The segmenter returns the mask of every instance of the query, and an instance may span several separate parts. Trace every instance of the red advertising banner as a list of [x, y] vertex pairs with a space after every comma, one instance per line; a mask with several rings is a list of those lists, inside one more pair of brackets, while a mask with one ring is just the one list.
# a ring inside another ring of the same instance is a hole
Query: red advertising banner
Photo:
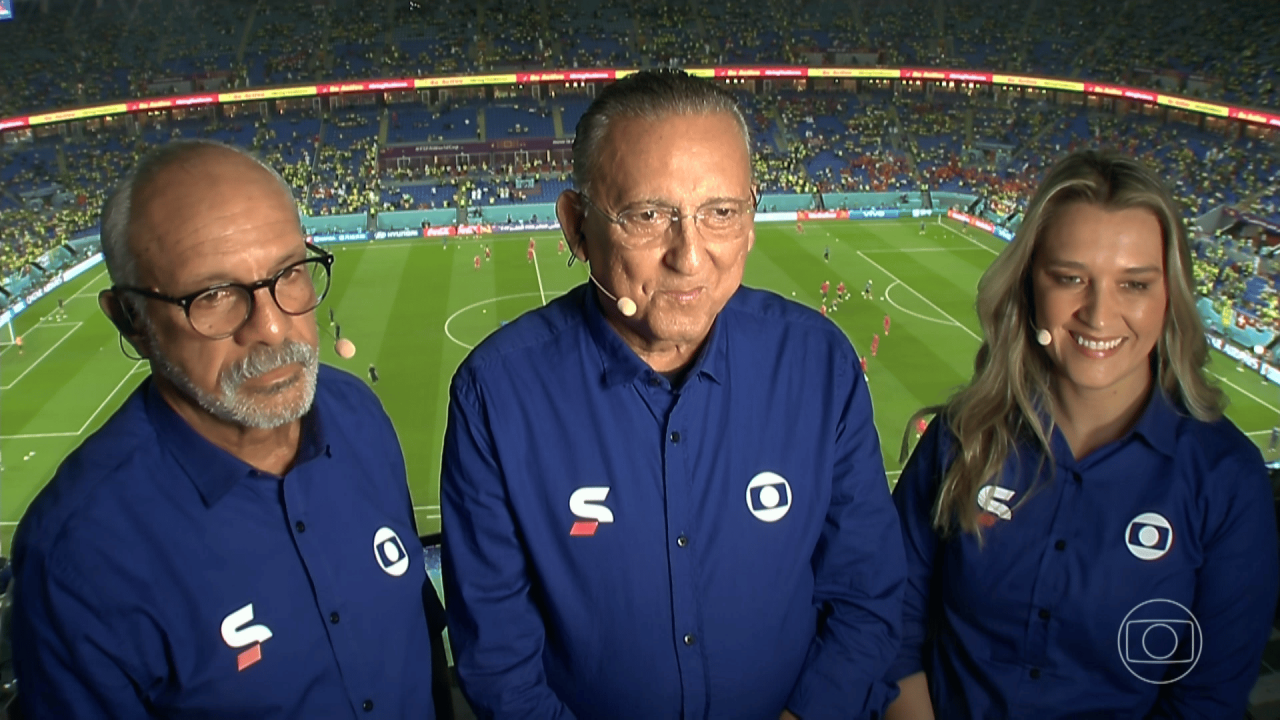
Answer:
[[1107, 85], [1085, 82], [1083, 92], [1135, 100], [1152, 103], [1156, 103], [1159, 97], [1156, 92], [1120, 86]]
[[929, 81], [952, 81], [956, 82], [991, 83], [993, 79], [993, 74], [988, 72], [959, 71], [935, 69], [905, 68], [901, 71], [901, 78], [905, 79]]
[[182, 107], [189, 107], [210, 104], [216, 104], [218, 100], [218, 94], [202, 94], [195, 95], [178, 96], [151, 100], [131, 101], [126, 104], [127, 112], [144, 111]]
[[1267, 125], [1274, 127], [1280, 127], [1280, 116], [1239, 108], [1230, 108], [1229, 117], [1255, 123]]
[[808, 76], [809, 68], [801, 67], [747, 67], [745, 68], [714, 68], [714, 77], [729, 78], [746, 78], [750, 77], [771, 78], [802, 78]]
[[0, 131], [18, 128], [27, 127], [29, 126], [29, 117], [16, 117], [12, 118], [0, 119]]
[[995, 228], [993, 224], [983, 219], [974, 217], [962, 212], [952, 209], [948, 209], [948, 217], [988, 232], [993, 233]]
[[614, 80], [616, 76], [616, 71], [609, 69], [603, 70], [585, 70], [521, 73], [515, 73], [516, 83], [565, 82], [590, 82]]
[[386, 79], [323, 84], [316, 86], [316, 92], [321, 95], [354, 92], [377, 92], [401, 90], [415, 90], [416, 80], [412, 78], [401, 78], [399, 79]]
[[801, 221], [808, 220], [845, 220], [849, 219], [849, 212], [846, 210], [836, 210], [832, 211], [797, 211], [797, 220]]
[[424, 228], [422, 231], [423, 237], [464, 236], [469, 236], [490, 234], [494, 231], [491, 225], [467, 225], [457, 226], [449, 225]]

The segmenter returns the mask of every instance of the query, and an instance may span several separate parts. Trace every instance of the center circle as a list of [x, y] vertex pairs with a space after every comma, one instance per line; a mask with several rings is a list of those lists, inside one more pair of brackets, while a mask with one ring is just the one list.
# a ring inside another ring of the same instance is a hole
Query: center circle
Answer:
[[1142, 545], [1146, 547], [1151, 547], [1155, 546], [1159, 539], [1159, 531], [1155, 528], [1149, 525], [1144, 527], [1139, 531], [1138, 538]]
[[[1147, 656], [1154, 660], [1165, 660], [1173, 655], [1178, 646], [1178, 635], [1168, 624], [1156, 623], [1147, 627], [1142, 633], [1142, 647]], [[1153, 644], [1162, 644], [1167, 642], [1170, 649], [1163, 654], [1152, 651], [1149, 645], [1149, 641]], [[1168, 632], [1168, 638], [1162, 641], [1159, 637], [1164, 636], [1163, 632], [1153, 634], [1158, 628]]]
[[[538, 291], [503, 295], [487, 298], [467, 305], [454, 312], [445, 320], [444, 327], [445, 336], [455, 344], [467, 350], [473, 349], [476, 345], [465, 342], [454, 335], [450, 327], [454, 320], [468, 312], [486, 305], [496, 304], [501, 301], [519, 298], [535, 298], [539, 299], [531, 304], [528, 310], [536, 309], [542, 305], [541, 299], [549, 301], [565, 293], [562, 291]], [[477, 345], [483, 337], [476, 341]], [[489, 331], [485, 331], [486, 337]]]
[[776, 486], [770, 485], [760, 489], [760, 501], [763, 506], [767, 508], [775, 508], [779, 503], [781, 498]]

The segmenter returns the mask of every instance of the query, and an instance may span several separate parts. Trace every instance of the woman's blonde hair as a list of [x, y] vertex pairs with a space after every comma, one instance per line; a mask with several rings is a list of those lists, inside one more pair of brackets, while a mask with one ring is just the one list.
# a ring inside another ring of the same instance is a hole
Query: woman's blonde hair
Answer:
[[1226, 401], [1222, 391], [1207, 381], [1204, 370], [1210, 354], [1196, 307], [1189, 244], [1177, 205], [1160, 178], [1139, 161], [1113, 153], [1091, 150], [1072, 153], [1053, 165], [1032, 199], [1016, 237], [993, 262], [979, 281], [976, 307], [985, 340], [977, 352], [973, 379], [942, 405], [925, 408], [912, 417], [903, 439], [901, 460], [907, 457], [907, 440], [916, 421], [927, 414], [941, 413], [953, 435], [954, 450], [934, 504], [933, 525], [944, 535], [956, 530], [973, 534], [981, 541], [977, 495], [980, 488], [994, 480], [1020, 441], [1038, 444], [1047, 462], [1053, 462], [1049, 439], [1053, 430], [1052, 363], [1046, 351], [1035, 342], [1032, 273], [1034, 257], [1047, 231], [1064, 206], [1081, 201], [1109, 210], [1145, 207], [1157, 217], [1162, 231], [1168, 302], [1163, 329], [1152, 358], [1157, 387], [1194, 417], [1208, 422], [1219, 418]]

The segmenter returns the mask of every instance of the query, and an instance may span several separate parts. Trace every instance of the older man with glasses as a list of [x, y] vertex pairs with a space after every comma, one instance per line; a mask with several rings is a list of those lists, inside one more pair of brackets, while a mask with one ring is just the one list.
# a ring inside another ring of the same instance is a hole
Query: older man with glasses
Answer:
[[119, 332], [150, 364], [151, 373], [107, 422], [71, 454], [26, 512], [15, 537], [14, 656], [24, 716], [36, 718], [433, 718], [431, 640], [424, 610], [424, 571], [402, 457], [393, 427], [377, 400], [359, 379], [319, 363], [315, 309], [327, 294], [333, 256], [305, 242], [292, 192], [276, 172], [239, 150], [213, 142], [184, 141], [155, 150], [130, 171], [104, 206], [101, 238], [113, 286], [99, 295], [100, 305]]
[[574, 257], [587, 266], [583, 285], [501, 329], [475, 349], [454, 376], [444, 452], [441, 497], [450, 635], [462, 689], [483, 718], [762, 719], [876, 718], [897, 690], [879, 680], [895, 655], [905, 566], [868, 395], [855, 350], [836, 326], [795, 302], [741, 285], [746, 259], [756, 240], [748, 129], [731, 95], [714, 85], [679, 72], [646, 70], [605, 88], [579, 122], [573, 150], [576, 189], [560, 196], [556, 212]]

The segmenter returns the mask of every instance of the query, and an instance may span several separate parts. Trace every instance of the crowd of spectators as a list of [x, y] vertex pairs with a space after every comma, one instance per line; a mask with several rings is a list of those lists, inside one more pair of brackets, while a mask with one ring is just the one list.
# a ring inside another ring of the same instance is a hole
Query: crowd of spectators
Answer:
[[967, 67], [1123, 82], [1268, 108], [1280, 107], [1275, 90], [1280, 64], [1280, 4], [1236, 3], [1226, 11], [1214, 0], [1177, 0], [1176, 7], [1157, 0], [1133, 0], [1120, 6], [1083, 3], [1052, 5], [1005, 0], [996, 12], [988, 0], [955, 0], [945, 3], [869, 1], [853, 5], [826, 0], [801, 4], [728, 0], [699, 4], [669, 3], [664, 0], [519, 0], [501, 3], [425, 2], [368, 3], [357, 0], [301, 0], [267, 3], [245, 0], [181, 3], [141, 0], [122, 13], [116, 4], [47, 0], [48, 14], [29, 4], [19, 7], [19, 18], [0, 27], [0, 45], [6, 47], [6, 82], [0, 92], [0, 116], [145, 94], [159, 80], [182, 78], [198, 90], [206, 83], [239, 87], [321, 80], [528, 68], [729, 63], [824, 63], [855, 52], [886, 65]]
[[[855, 53], [886, 64], [971, 67], [1112, 80], [1274, 108], [1278, 48], [1264, 39], [1280, 32], [1280, 5], [1265, 2], [1222, 12], [1205, 0], [1179, 0], [1179, 12], [1155, 12], [1155, 0], [1134, 0], [1112, 15], [1093, 5], [1011, 7], [997, 14], [976, 0], [939, 4], [810, 2], [800, 6], [727, 0], [705, 5], [669, 4], [662, 0], [519, 0], [498, 4], [315, 2], [138, 3], [131, 13], [107, 12], [64, 0], [49, 0], [50, 13], [30, 12], [0, 27], [0, 40], [10, 49], [6, 83], [0, 83], [0, 115], [168, 92], [368, 77], [561, 67], [834, 62]], [[764, 192], [814, 193], [930, 189], [980, 192], [995, 211], [1015, 213], [1052, 159], [1085, 143], [1119, 147], [1160, 167], [1194, 216], [1225, 203], [1280, 220], [1280, 165], [1272, 145], [1226, 132], [1002, 97], [983, 92], [806, 92], [777, 88], [760, 96], [738, 90], [755, 139], [754, 166]], [[286, 118], [231, 119], [212, 113], [193, 122], [128, 134], [118, 129], [21, 146], [0, 145], [1, 274], [93, 227], [104, 190], [142, 150], [183, 133], [249, 144], [285, 175], [309, 215], [513, 202], [527, 200], [531, 177], [566, 183], [572, 168], [552, 163], [516, 169], [443, 165], [379, 171], [380, 110], [373, 106], [319, 117], [301, 108]], [[504, 122], [490, 133], [548, 135], [553, 103], [545, 100], [520, 106], [532, 122]], [[390, 143], [412, 138], [415, 110], [399, 105], [409, 119], [403, 129], [393, 106]], [[464, 105], [463, 117], [485, 112], [486, 103]], [[32, 191], [48, 191], [39, 202], [28, 199]], [[562, 125], [571, 132], [576, 115]]]

